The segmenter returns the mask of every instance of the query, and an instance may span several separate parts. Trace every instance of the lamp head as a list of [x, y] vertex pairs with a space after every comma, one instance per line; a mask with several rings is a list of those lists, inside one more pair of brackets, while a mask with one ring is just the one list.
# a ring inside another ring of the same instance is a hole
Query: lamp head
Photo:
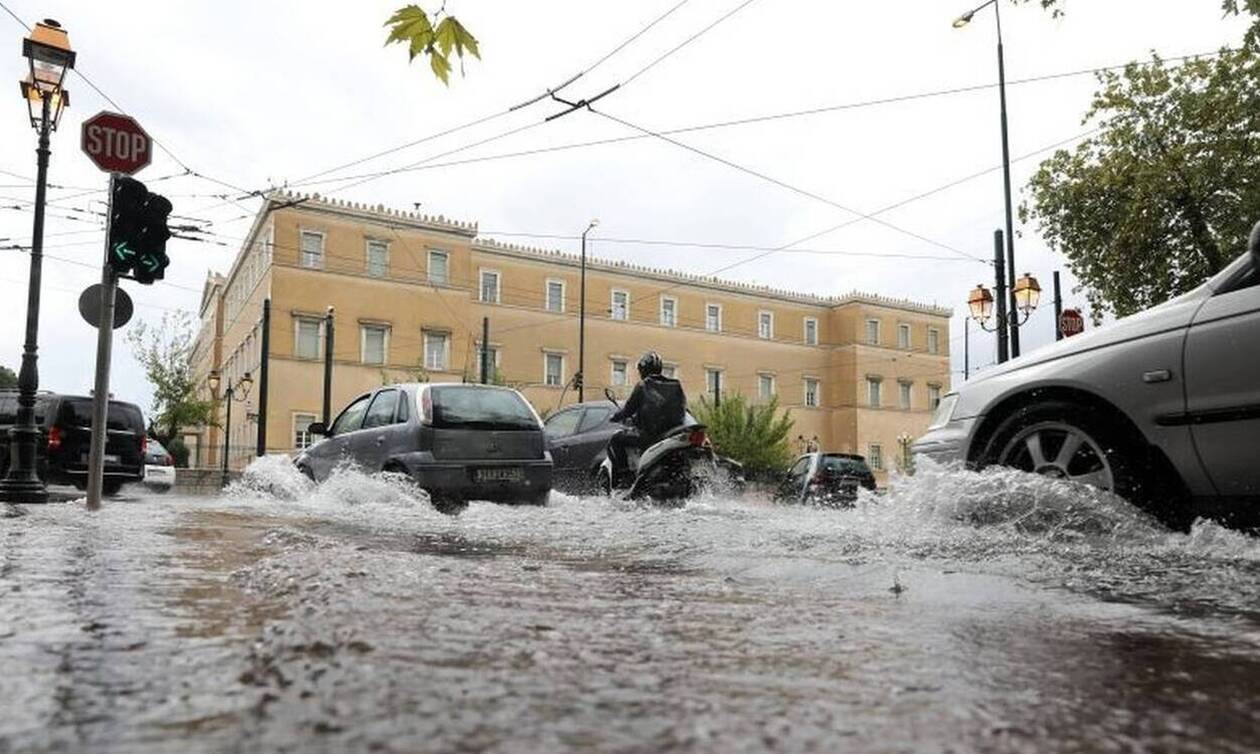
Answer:
[[992, 315], [993, 303], [992, 293], [982, 284], [978, 284], [971, 292], [968, 299], [968, 304], [971, 318], [982, 323], [988, 321]]
[[1026, 273], [1017, 280], [1013, 292], [1018, 310], [1026, 315], [1038, 306], [1041, 292], [1041, 288], [1036, 278]]
[[253, 380], [250, 372], [246, 372], [237, 385], [242, 388], [242, 397], [247, 398], [251, 389], [253, 384]]
[[953, 21], [953, 28], [960, 29], [968, 25], [974, 16], [975, 12], [974, 10], [963, 14]]
[[212, 370], [209, 375], [207, 380], [209, 388], [213, 396], [217, 399], [221, 383], [221, 379], [218, 370]]
[[72, 49], [66, 32], [59, 23], [51, 19], [46, 19], [37, 24], [30, 36], [23, 39], [23, 56], [28, 59], [31, 81], [42, 95], [52, 95], [61, 89], [67, 71], [74, 67], [76, 54]]

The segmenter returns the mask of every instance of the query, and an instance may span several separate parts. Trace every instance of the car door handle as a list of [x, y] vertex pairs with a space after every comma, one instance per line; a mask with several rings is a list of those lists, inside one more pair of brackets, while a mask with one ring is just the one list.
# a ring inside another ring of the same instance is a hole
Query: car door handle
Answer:
[[1171, 370], [1163, 369], [1145, 372], [1142, 376], [1143, 383], [1152, 384], [1167, 382], [1172, 379], [1172, 375]]
[[386, 439], [385, 436], [380, 436], [376, 438], [375, 443], [379, 446], [384, 444]]

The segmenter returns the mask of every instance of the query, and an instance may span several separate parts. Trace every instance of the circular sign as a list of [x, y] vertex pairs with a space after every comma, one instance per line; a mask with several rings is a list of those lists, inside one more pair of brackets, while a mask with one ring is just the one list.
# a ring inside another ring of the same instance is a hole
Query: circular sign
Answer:
[[82, 129], [81, 148], [99, 169], [106, 172], [113, 172], [132, 175], [151, 163], [152, 140], [136, 120], [125, 115], [103, 111], [83, 122]]
[[1060, 316], [1060, 329], [1065, 337], [1077, 335], [1083, 332], [1085, 328], [1085, 321], [1083, 316], [1078, 309], [1065, 309]]
[[[78, 304], [79, 311], [83, 319], [90, 325], [99, 328], [101, 300], [104, 289], [101, 284], [93, 284], [84, 290], [79, 299]], [[120, 328], [129, 322], [134, 312], [133, 302], [124, 289], [117, 288], [115, 292], [115, 300], [113, 329]]]

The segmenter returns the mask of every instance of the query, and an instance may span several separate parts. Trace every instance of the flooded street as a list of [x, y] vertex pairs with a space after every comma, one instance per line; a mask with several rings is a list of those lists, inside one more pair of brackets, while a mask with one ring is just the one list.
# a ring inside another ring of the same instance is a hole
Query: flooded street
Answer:
[[966, 473], [930, 468], [850, 510], [783, 508], [758, 499], [706, 499], [672, 511], [556, 494], [545, 509], [474, 503], [458, 516], [441, 515], [405, 484], [344, 470], [316, 489], [279, 461], [264, 459], [221, 499], [132, 494], [91, 515], [78, 504], [49, 505], [0, 522], [0, 751], [768, 751], [942, 752], [951, 751], [1256, 751], [1260, 744], [1260, 541], [1207, 523], [1186, 534], [1170, 534], [1114, 498], [1011, 472]]

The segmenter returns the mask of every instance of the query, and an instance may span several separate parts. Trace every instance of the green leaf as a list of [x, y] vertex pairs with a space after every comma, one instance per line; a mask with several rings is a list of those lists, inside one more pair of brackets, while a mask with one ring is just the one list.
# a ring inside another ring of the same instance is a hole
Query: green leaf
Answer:
[[448, 16], [439, 23], [435, 31], [436, 44], [443, 54], [449, 57], [452, 50], [462, 59], [466, 51], [479, 59], [480, 58], [477, 40], [468, 31], [455, 17]]
[[449, 76], [451, 69], [451, 65], [447, 57], [431, 47], [429, 50], [431, 71], [445, 84], [449, 86]]
[[424, 10], [412, 4], [399, 10], [384, 25], [393, 27], [384, 45], [402, 42], [410, 43], [418, 37], [427, 35], [431, 37], [433, 30], [430, 20]]

